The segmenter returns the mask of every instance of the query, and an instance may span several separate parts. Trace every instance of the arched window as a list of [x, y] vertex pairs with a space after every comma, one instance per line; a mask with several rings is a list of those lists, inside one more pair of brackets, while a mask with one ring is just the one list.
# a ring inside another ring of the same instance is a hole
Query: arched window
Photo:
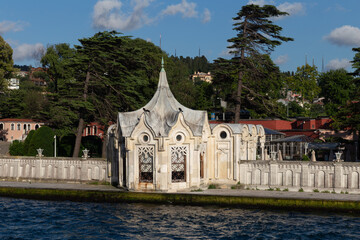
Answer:
[[13, 122], [11, 125], [11, 130], [13, 131], [15, 127], [15, 124]]
[[91, 135], [91, 129], [88, 125], [87, 130], [87, 135]]
[[28, 131], [32, 130], [31, 129], [31, 125], [29, 123], [28, 125]]
[[172, 146], [171, 149], [171, 164], [172, 178], [172, 182], [185, 182], [186, 180], [186, 161], [188, 153], [188, 151], [187, 146]]
[[0, 123], [0, 130], [3, 130], [4, 126], [3, 128], [3, 123]]
[[25, 125], [24, 123], [23, 128], [26, 132], [27, 127], [26, 123]]
[[37, 123], [35, 126], [35, 130], [36, 130], [40, 127], [39, 126]]
[[95, 136], [97, 133], [97, 127], [95, 126], [93, 126], [93, 132]]
[[[139, 181], [141, 182], [145, 182], [152, 183], [153, 181], [153, 170], [154, 150], [154, 146], [144, 146], [142, 147], [138, 147], [139, 168]], [[149, 137], [147, 135], [143, 135], [147, 137]]]
[[21, 124], [17, 124], [17, 130], [19, 130], [20, 132], [21, 128]]

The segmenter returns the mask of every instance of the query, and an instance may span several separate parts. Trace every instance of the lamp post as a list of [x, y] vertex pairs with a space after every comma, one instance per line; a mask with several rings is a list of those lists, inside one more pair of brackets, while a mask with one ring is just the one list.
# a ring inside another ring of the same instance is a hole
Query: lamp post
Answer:
[[278, 153], [274, 151], [272, 152], [271, 153], [271, 158], [274, 162], [276, 159], [276, 153]]
[[40, 159], [43, 155], [42, 153], [44, 149], [38, 148], [40, 149], [36, 149], [38, 153], [37, 155]]
[[335, 153], [336, 157], [336, 160], [334, 161], [339, 162], [341, 161], [340, 157], [341, 158], [342, 153], [339, 151]]
[[304, 152], [306, 156], [308, 148], [309, 144], [310, 143], [306, 142], [304, 144], [305, 148], [305, 152]]
[[56, 135], [54, 135], [54, 157], [56, 158], [57, 157], [56, 148]]
[[83, 156], [82, 157], [86, 159], [88, 158], [88, 156], [89, 150], [85, 148], [83, 151]]

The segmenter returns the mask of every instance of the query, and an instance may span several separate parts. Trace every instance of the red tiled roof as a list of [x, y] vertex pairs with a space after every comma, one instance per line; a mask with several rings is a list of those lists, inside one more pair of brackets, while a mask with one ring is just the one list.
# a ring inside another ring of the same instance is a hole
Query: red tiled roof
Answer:
[[[3, 118], [5, 119], [0, 119], [0, 122], [30, 122], [34, 123], [37, 122], [31, 119], [23, 119], [7, 118]], [[38, 122], [39, 124], [39, 121]]]

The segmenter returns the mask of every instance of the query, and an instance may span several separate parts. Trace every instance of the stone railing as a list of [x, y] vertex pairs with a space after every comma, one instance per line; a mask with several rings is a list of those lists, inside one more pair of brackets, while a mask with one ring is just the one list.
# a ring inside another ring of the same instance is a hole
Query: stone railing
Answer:
[[360, 168], [360, 163], [356, 162], [316, 162], [294, 161], [240, 161], [240, 183], [248, 186], [255, 186], [261, 188], [287, 188], [293, 190], [297, 190], [301, 188], [308, 191], [316, 189], [321, 190], [328, 190], [340, 192], [360, 192], [359, 184]]
[[89, 181], [109, 181], [110, 165], [107, 164], [106, 160], [102, 159], [89, 159], [57, 158], [49, 158], [45, 157], [41, 158], [29, 157], [0, 157], [0, 179], [7, 180], [23, 180], [56, 181], [78, 182]]

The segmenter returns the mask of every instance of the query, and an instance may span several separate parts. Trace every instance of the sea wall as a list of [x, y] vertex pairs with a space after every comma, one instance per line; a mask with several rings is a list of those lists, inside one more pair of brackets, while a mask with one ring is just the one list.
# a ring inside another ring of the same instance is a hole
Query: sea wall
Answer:
[[240, 161], [240, 183], [249, 186], [254, 186], [264, 188], [273, 188], [277, 187], [282, 188], [287, 188], [290, 190], [296, 190], [302, 188], [305, 190], [312, 190], [316, 189], [321, 190], [329, 190], [353, 192], [360, 193], [359, 185], [360, 167], [360, 163], [356, 162], [315, 162], [293, 161]]
[[89, 159], [57, 158], [51, 158], [19, 157], [0, 157], [0, 178], [4, 180], [27, 180], [50, 181], [68, 181], [72, 182], [95, 181], [109, 181], [108, 173], [110, 173], [110, 164], [108, 167], [105, 159]]

